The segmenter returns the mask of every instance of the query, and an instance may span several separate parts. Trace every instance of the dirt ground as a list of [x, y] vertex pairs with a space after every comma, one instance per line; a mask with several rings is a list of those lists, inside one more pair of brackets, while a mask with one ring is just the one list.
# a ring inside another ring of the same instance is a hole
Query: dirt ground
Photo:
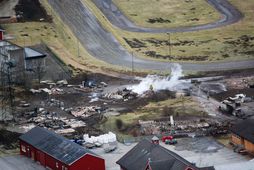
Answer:
[[17, 19], [20, 21], [50, 21], [52, 20], [50, 16], [48, 15], [47, 14], [46, 10], [42, 7], [39, 1], [40, 0], [19, 0], [18, 4], [15, 7], [15, 9], [16, 15], [20, 15], [21, 16]]

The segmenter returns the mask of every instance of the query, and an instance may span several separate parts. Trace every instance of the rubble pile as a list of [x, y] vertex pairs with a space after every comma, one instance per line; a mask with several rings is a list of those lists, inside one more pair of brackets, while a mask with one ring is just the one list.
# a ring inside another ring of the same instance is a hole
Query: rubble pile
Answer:
[[221, 105], [219, 107], [219, 111], [221, 111], [223, 113], [228, 114], [241, 118], [245, 118], [250, 115], [244, 112], [244, 105], [247, 105], [244, 103], [249, 103], [253, 101], [253, 99], [249, 97], [245, 97], [247, 96], [244, 94], [237, 94], [233, 97], [229, 97], [221, 102]]
[[226, 80], [226, 84], [229, 88], [234, 89], [240, 89], [249, 88], [252, 83], [253, 85], [254, 79], [254, 77], [252, 76], [249, 77], [241, 78], [228, 79]]
[[143, 121], [139, 120], [139, 124], [141, 133], [143, 135], [151, 135], [165, 133], [172, 133], [172, 131], [175, 136], [187, 136], [191, 135], [194, 136], [198, 136], [215, 135], [226, 134], [230, 125], [226, 122], [222, 123], [208, 119], [201, 119], [199, 120], [181, 120], [175, 121], [174, 126], [173, 124], [172, 126], [170, 121]]
[[119, 100], [123, 100], [126, 101], [131, 100], [137, 98], [138, 94], [134, 92], [133, 91], [126, 88], [122, 89], [124, 90], [118, 90], [118, 91], [113, 93], [109, 93], [104, 96], [106, 98]]
[[[43, 108], [38, 108], [40, 109], [33, 109], [35, 110], [30, 112], [26, 112], [19, 118], [20, 120], [19, 122], [27, 125], [22, 126], [23, 130], [24, 128], [26, 132], [35, 126], [38, 126], [43, 127], [54, 130], [58, 133], [64, 134], [68, 133], [72, 133], [75, 132], [75, 128], [84, 127], [86, 126], [85, 122], [84, 122], [80, 120], [67, 118], [68, 117], [60, 117], [57, 113], [48, 111]], [[24, 119], [25, 117], [25, 121]]]
[[63, 89], [57, 88], [50, 88], [52, 89], [45, 88], [41, 88], [39, 89], [35, 90], [37, 89], [30, 89], [30, 92], [34, 93], [32, 94], [38, 93], [42, 93], [42, 92], [46, 93], [50, 95], [57, 95], [64, 94], [64, 93]]
[[70, 111], [71, 114], [75, 117], [79, 117], [86, 118], [90, 116], [99, 113], [97, 114], [101, 114], [104, 110], [105, 112], [105, 109], [101, 107], [97, 106], [89, 106], [87, 107], [79, 107], [75, 109]]

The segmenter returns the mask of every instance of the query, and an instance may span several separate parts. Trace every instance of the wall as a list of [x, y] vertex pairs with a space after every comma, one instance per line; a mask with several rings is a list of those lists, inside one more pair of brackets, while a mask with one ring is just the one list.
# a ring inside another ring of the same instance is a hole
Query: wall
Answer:
[[104, 159], [97, 157], [94, 156], [89, 154], [86, 154], [86, 155], [82, 157], [82, 158], [75, 162], [71, 165], [69, 170], [105, 170], [105, 163]]
[[34, 70], [36, 71], [38, 69], [45, 69], [46, 64], [45, 63], [45, 58], [39, 58], [35, 59], [30, 59], [25, 61], [25, 66], [26, 70]]
[[[42, 166], [52, 168], [50, 169], [57, 170], [69, 170], [68, 166], [55, 159], [54, 158], [39, 150], [38, 150], [32, 146], [23, 141], [20, 141], [20, 154], [30, 158], [35, 161], [40, 163]], [[23, 145], [23, 149], [22, 151], [22, 147]]]
[[0, 31], [0, 41], [3, 40], [3, 33], [4, 32]]
[[249, 152], [253, 154], [254, 154], [254, 144], [245, 139], [244, 142], [245, 149]]
[[46, 167], [48, 167], [54, 170], [62, 170], [63, 166], [65, 169], [65, 167], [67, 168], [68, 166], [59, 161], [48, 155], [45, 155], [45, 161], [46, 159], [45, 163]]
[[25, 78], [25, 70], [24, 55], [25, 57], [24, 53], [24, 49], [22, 47], [21, 49], [13, 50], [9, 51], [9, 59], [10, 59], [14, 61], [15, 61], [16, 66], [12, 69], [13, 74], [12, 72], [13, 79], [16, 83], [20, 83], [24, 82]]
[[244, 145], [244, 140], [240, 137], [234, 134], [232, 134], [231, 139], [234, 144], [239, 145]]

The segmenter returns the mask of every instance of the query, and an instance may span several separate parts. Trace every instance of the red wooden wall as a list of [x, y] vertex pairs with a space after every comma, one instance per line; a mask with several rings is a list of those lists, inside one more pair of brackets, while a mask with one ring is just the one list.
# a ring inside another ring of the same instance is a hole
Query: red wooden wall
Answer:
[[70, 169], [68, 170], [105, 170], [105, 163], [104, 159], [100, 158], [97, 157], [89, 154], [86, 154], [86, 155], [79, 159], [79, 160], [75, 162], [71, 165], [70, 164]]
[[[20, 154], [28, 157], [35, 161], [39, 162], [42, 166], [52, 168], [50, 169], [57, 170], [62, 170], [64, 166], [66, 170], [105, 170], [105, 163], [104, 159], [88, 154], [85, 155], [81, 158], [72, 164], [73, 165], [68, 166], [43, 152], [37, 149], [23, 141], [20, 141]], [[24, 146], [26, 151], [22, 151], [22, 146]]]
[[3, 33], [4, 32], [0, 31], [0, 41], [3, 40]]

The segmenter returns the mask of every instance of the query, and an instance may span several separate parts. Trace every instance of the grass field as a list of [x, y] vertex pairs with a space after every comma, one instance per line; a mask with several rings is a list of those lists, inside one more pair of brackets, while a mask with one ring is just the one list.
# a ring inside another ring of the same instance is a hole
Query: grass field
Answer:
[[[136, 111], [116, 116], [111, 116], [106, 119], [108, 120], [104, 122], [101, 126], [102, 129], [112, 131], [118, 133], [116, 134], [128, 135], [137, 126], [138, 120], [148, 121], [149, 120], [154, 120], [167, 117], [168, 119], [170, 115], [172, 115], [176, 118], [184, 117], [189, 116], [196, 116], [200, 117], [208, 115], [199, 107], [199, 104], [190, 97], [185, 97], [183, 98], [173, 99], [169, 99], [164, 101], [158, 102], [152, 102], [145, 106], [136, 110]], [[120, 120], [123, 122], [123, 126], [124, 130], [119, 130], [116, 125], [116, 120]]]
[[[251, 0], [246, 0], [244, 3], [237, 0], [228, 0], [246, 16], [240, 22], [227, 26], [214, 29], [194, 32], [178, 33], [174, 33], [170, 34], [171, 44], [171, 55], [169, 55], [169, 48], [168, 44], [169, 36], [166, 34], [160, 34], [142, 33], [130, 32], [117, 28], [111, 24], [97, 7], [92, 2], [92, 0], [81, 0], [90, 8], [106, 29], [114, 34], [114, 35], [122, 45], [130, 51], [132, 51], [141, 57], [155, 60], [164, 61], [197, 62], [214, 62], [238, 60], [254, 59], [254, 24], [253, 20], [254, 16], [254, 2]], [[210, 8], [209, 5], [206, 6]]]
[[147, 0], [112, 0], [124, 14], [137, 25], [145, 27], [166, 28], [184, 26], [188, 26], [199, 25], [209, 23], [214, 21], [220, 19], [220, 14], [204, 0], [197, 0], [193, 1], [185, 0], [149, 0], [149, 3], [147, 3]]
[[49, 15], [53, 16], [53, 23], [43, 22], [27, 22], [21, 23], [3, 24], [2, 27], [6, 30], [8, 34], [15, 38], [11, 41], [21, 46], [31, 46], [42, 42], [46, 44], [66, 65], [70, 65], [77, 73], [83, 71], [91, 71], [100, 73], [101, 72], [105, 73], [105, 71], [109, 74], [115, 74], [115, 71], [126, 73], [130, 70], [111, 65], [100, 60], [98, 60], [91, 56], [81, 44], [77, 40], [77, 39], [71, 31], [60, 19], [51, 9], [46, 0], [39, 0], [43, 5], [47, 11]]

